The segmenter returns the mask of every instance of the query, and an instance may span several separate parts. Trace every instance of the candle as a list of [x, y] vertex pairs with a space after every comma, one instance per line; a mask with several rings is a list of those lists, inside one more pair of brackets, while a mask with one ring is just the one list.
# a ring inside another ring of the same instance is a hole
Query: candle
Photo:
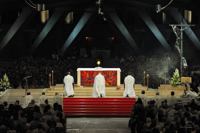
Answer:
[[52, 72], [52, 86], [54, 84], [53, 81], [53, 69]]
[[147, 74], [147, 90], [148, 88], [149, 78], [149, 74]]
[[49, 88], [51, 85], [51, 73], [49, 73]]
[[144, 73], [143, 85], [145, 85], [145, 70]]

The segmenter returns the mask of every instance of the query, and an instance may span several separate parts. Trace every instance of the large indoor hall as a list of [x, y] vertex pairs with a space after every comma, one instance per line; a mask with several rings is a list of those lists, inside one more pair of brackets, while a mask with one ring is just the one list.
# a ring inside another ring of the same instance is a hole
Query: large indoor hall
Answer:
[[200, 29], [200, 1], [188, 0], [0, 0], [0, 133], [200, 133]]

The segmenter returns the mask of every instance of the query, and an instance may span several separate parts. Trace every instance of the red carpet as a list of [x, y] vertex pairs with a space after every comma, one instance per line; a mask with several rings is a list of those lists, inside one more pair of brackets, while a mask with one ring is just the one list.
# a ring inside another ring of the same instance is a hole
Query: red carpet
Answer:
[[132, 108], [135, 103], [135, 98], [63, 98], [63, 109], [66, 115], [69, 116], [130, 116], [130, 114], [132, 110]]

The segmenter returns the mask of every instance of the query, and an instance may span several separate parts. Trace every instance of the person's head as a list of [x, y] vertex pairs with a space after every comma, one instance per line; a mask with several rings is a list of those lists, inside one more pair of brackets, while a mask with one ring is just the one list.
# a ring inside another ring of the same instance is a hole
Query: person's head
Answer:
[[56, 110], [59, 104], [58, 103], [54, 103], [53, 106], [54, 110]]
[[131, 72], [128, 72], [128, 75], [131, 75]]
[[174, 96], [175, 92], [174, 94], [174, 91], [171, 91], [171, 96]]
[[5, 101], [3, 104], [4, 106], [5, 107], [9, 104]]
[[35, 100], [32, 99], [31, 102], [31, 104], [35, 104]]
[[45, 103], [48, 104], [48, 99], [47, 100], [46, 98]]
[[71, 75], [71, 72], [67, 72], [68, 75]]
[[149, 117], [147, 117], [146, 120], [147, 123], [150, 123], [151, 122], [151, 118]]
[[156, 95], [159, 95], [159, 92], [157, 92]]
[[36, 105], [37, 106], [34, 106], [33, 110], [34, 112], [41, 113], [40, 111], [40, 107]]
[[42, 92], [42, 95], [45, 95], [45, 92]]
[[19, 100], [14, 101], [18, 103], [18, 106], [20, 102], [19, 101]]
[[29, 92], [27, 92], [27, 95], [31, 95], [31, 93]]
[[141, 93], [144, 94], [145, 94], [145, 91], [143, 89]]
[[59, 95], [60, 94], [56, 92], [55, 95]]

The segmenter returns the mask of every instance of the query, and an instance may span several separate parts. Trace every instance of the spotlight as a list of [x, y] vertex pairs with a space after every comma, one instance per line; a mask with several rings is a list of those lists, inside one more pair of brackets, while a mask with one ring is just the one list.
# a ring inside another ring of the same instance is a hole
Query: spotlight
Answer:
[[45, 9], [45, 4], [36, 4], [36, 10], [39, 11], [44, 11]]
[[184, 68], [188, 67], [187, 61], [186, 61], [185, 57], [182, 57], [183, 64]]
[[107, 20], [104, 16], [103, 19], [105, 22]]
[[162, 12], [161, 11], [161, 6], [162, 5], [158, 4], [156, 6], [156, 13]]
[[162, 12], [160, 11], [162, 10], [169, 6], [173, 1], [174, 0], [171, 0], [166, 6], [162, 7], [160, 6], [162, 5], [158, 4], [156, 6], [156, 13]]

